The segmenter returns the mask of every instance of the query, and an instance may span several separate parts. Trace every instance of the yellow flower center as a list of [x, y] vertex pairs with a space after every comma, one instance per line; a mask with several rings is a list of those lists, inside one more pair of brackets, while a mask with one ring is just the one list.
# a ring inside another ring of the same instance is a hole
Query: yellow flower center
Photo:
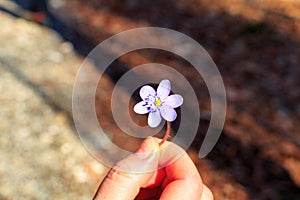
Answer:
[[162, 102], [161, 101], [160, 99], [156, 99], [155, 101], [155, 105], [158, 106], [160, 106]]

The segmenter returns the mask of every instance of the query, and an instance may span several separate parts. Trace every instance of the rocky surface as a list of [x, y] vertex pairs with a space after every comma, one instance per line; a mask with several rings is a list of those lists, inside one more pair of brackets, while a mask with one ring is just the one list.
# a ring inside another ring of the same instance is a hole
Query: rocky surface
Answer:
[[70, 117], [71, 110], [71, 93], [75, 74], [81, 60], [74, 54], [72, 45], [61, 40], [58, 35], [46, 28], [0, 12], [1, 25], [0, 36], [0, 125], [0, 199], [91, 199], [100, 181], [107, 169], [92, 158], [80, 142]]

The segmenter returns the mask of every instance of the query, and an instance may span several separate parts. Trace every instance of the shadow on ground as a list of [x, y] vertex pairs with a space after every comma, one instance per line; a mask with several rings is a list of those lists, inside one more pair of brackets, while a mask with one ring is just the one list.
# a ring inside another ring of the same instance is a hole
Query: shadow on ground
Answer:
[[[61, 34], [63, 38], [73, 43], [79, 54], [85, 56], [100, 42], [109, 36], [117, 33], [113, 27], [118, 21], [111, 20], [126, 19], [138, 27], [143, 24], [174, 29], [184, 33], [195, 39], [206, 48], [213, 58], [222, 74], [228, 94], [228, 113], [224, 131], [216, 146], [207, 158], [212, 165], [212, 170], [224, 171], [233, 177], [234, 182], [242, 186], [250, 199], [300, 199], [299, 174], [294, 172], [285, 164], [287, 159], [294, 158], [296, 167], [300, 159], [295, 153], [300, 151], [300, 141], [297, 126], [299, 115], [299, 82], [300, 72], [297, 66], [300, 62], [299, 53], [300, 46], [298, 38], [293, 38], [288, 32], [278, 29], [267, 19], [252, 21], [242, 17], [236, 16], [224, 10], [215, 11], [198, 3], [193, 6], [193, 1], [175, 3], [168, 0], [158, 1], [108, 1], [94, 0], [88, 2], [77, 0], [65, 5], [70, 11], [69, 17], [75, 20], [71, 24], [59, 17], [55, 11], [47, 12], [52, 28]], [[105, 73], [115, 82], [125, 73], [137, 64], [145, 62], [137, 59], [133, 64], [127, 59], [120, 59], [114, 62]], [[149, 51], [145, 52], [139, 52], [139, 56], [153, 62], [174, 63], [185, 64], [176, 58], [169, 55], [166, 59], [163, 54]], [[198, 151], [210, 119], [201, 119], [200, 128], [191, 149]], [[193, 79], [193, 70], [185, 66], [183, 74], [197, 86], [197, 79]], [[209, 97], [206, 91], [201, 98], [203, 109], [209, 110], [210, 105]], [[104, 22], [98, 28], [92, 24], [97, 22], [100, 16]], [[125, 30], [129, 27], [122, 21], [118, 26]], [[284, 148], [288, 146], [296, 150], [290, 151]], [[221, 185], [215, 193], [223, 191]], [[239, 116], [248, 116], [243, 119]], [[82, 21], [76, 21], [79, 17]], [[103, 12], [109, 14], [104, 16]], [[96, 22], [91, 22], [94, 18]], [[196, 91], [200, 88], [195, 87]]]

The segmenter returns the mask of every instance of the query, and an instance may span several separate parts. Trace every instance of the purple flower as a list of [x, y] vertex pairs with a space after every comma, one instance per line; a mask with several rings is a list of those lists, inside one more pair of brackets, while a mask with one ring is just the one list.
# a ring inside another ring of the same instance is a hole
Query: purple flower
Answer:
[[175, 94], [169, 96], [171, 89], [171, 85], [169, 80], [162, 80], [157, 88], [157, 92], [150, 86], [146, 85], [141, 88], [139, 93], [143, 101], [137, 103], [134, 107], [134, 111], [139, 114], [144, 114], [149, 113], [148, 119], [148, 123], [150, 127], [154, 128], [158, 126], [161, 121], [161, 117], [170, 122], [174, 121], [178, 115], [174, 109], [182, 105], [183, 99], [181, 95]]

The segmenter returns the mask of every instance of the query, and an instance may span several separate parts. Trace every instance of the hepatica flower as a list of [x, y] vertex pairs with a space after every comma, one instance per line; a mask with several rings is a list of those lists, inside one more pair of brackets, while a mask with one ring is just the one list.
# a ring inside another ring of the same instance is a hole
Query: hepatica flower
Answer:
[[181, 95], [177, 94], [173, 94], [169, 96], [171, 89], [171, 85], [169, 80], [162, 80], [159, 84], [156, 92], [150, 85], [146, 85], [141, 88], [139, 93], [142, 99], [142, 101], [138, 103], [134, 106], [134, 111], [139, 114], [145, 114], [149, 113], [148, 120], [148, 125], [153, 128], [157, 127], [160, 123], [162, 118], [168, 122], [168, 126], [166, 135], [168, 136], [170, 127], [170, 123], [176, 119], [177, 115], [176, 111], [173, 109], [182, 105], [183, 99]]

